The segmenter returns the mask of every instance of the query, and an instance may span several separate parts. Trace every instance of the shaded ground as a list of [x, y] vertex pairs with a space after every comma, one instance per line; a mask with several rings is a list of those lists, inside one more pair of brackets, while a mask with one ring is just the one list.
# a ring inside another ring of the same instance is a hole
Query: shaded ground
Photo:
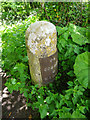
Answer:
[[9, 118], [7, 119], [14, 118], [19, 118], [23, 119], [24, 117], [24, 120], [28, 118], [30, 120], [34, 119], [34, 120], [38, 119], [41, 120], [39, 119], [39, 115], [35, 110], [34, 112], [31, 108], [27, 108], [26, 104], [26, 100], [23, 95], [24, 94], [20, 94], [20, 93], [15, 91], [11, 94], [9, 93], [7, 87], [4, 86], [6, 85], [4, 85], [7, 79], [5, 73], [1, 76], [3, 76], [2, 79], [2, 116], [3, 120], [5, 120], [5, 118]]

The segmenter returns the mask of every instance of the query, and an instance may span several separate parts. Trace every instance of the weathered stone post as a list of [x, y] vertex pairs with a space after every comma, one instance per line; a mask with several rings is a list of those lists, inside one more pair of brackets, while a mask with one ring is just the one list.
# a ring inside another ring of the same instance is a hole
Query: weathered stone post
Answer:
[[31, 77], [33, 82], [35, 83], [33, 84], [38, 84], [39, 86], [40, 88], [40, 86], [48, 84], [48, 83], [53, 81], [54, 80], [57, 73], [58, 67], [58, 58], [56, 45], [57, 43], [57, 39], [56, 28], [52, 23], [45, 21], [38, 21], [32, 24], [28, 28], [26, 32], [26, 42], [27, 52], [29, 60], [29, 64]]

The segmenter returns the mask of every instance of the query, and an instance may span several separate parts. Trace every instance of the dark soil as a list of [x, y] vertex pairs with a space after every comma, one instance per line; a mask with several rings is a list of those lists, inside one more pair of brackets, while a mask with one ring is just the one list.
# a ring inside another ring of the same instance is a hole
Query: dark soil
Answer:
[[20, 119], [28, 120], [26, 119], [30, 120], [34, 120], [38, 119], [40, 120], [40, 116], [38, 112], [36, 111], [38, 110], [34, 111], [30, 108], [27, 108], [26, 104], [26, 100], [24, 96], [18, 92], [14, 91], [11, 95], [9, 92], [6, 86], [4, 85], [7, 79], [7, 78], [4, 73], [2, 76], [2, 120], [8, 119], [10, 120], [10, 119], [14, 120], [14, 119], [16, 120], [22, 118]]

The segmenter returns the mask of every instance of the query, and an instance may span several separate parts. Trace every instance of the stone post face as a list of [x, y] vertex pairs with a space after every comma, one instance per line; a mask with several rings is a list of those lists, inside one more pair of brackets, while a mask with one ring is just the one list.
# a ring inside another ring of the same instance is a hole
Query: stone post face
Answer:
[[56, 45], [57, 43], [57, 39], [56, 28], [52, 23], [45, 21], [38, 21], [32, 24], [28, 28], [26, 32], [26, 42], [27, 52], [29, 60], [29, 64], [31, 77], [33, 82], [35, 83], [33, 84], [38, 84], [39, 86], [39, 87], [43, 85], [45, 85], [53, 81], [54, 80], [57, 73], [58, 67], [58, 58]]

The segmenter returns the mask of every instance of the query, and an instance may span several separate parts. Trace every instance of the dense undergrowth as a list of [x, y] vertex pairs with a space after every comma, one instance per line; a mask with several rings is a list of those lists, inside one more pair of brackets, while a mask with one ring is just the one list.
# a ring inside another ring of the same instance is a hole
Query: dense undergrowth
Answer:
[[[29, 25], [37, 20], [42, 20], [43, 13], [40, 15], [29, 17], [20, 23], [14, 24], [10, 27], [8, 27], [4, 24], [5, 29], [2, 32], [2, 67], [9, 77], [6, 83], [5, 84], [8, 88], [8, 89], [11, 94], [14, 90], [16, 91], [20, 91], [20, 93], [23, 93], [27, 100], [27, 106], [29, 106], [33, 109], [37, 108], [41, 118], [47, 119], [60, 118], [87, 118], [87, 114], [89, 110], [88, 101], [88, 90], [90, 86], [88, 83], [88, 70], [90, 70], [90, 65], [88, 56], [90, 56], [90, 54], [88, 51], [88, 43], [89, 45], [88, 36], [88, 27], [80, 27], [80, 26], [81, 22], [77, 27], [73, 22], [66, 21], [65, 25], [60, 23], [60, 22], [56, 25], [57, 33], [57, 38], [58, 58], [59, 62], [58, 69], [58, 73], [54, 82], [46, 86], [43, 86], [39, 89], [37, 85], [33, 85], [31, 81], [30, 73], [28, 63], [28, 59], [26, 50], [25, 39], [25, 32]], [[48, 21], [52, 21], [53, 17], [55, 16], [51, 15], [51, 19]], [[84, 22], [81, 26], [86, 26], [86, 22]], [[47, 18], [47, 14], [46, 17], [43, 17], [43, 20]], [[62, 14], [59, 11], [58, 14]], [[54, 13], [56, 10], [55, 9], [54, 7]], [[56, 20], [55, 22], [52, 23], [56, 24]], [[62, 19], [62, 17], [60, 18], [59, 16], [59, 19]], [[76, 19], [73, 21], [76, 22]], [[50, 5], [50, 9], [52, 9], [51, 7]], [[49, 2], [48, 5], [50, 4]], [[53, 7], [55, 6], [54, 4]], [[55, 5], [58, 6], [60, 5]], [[58, 16], [57, 19], [58, 20]]]

